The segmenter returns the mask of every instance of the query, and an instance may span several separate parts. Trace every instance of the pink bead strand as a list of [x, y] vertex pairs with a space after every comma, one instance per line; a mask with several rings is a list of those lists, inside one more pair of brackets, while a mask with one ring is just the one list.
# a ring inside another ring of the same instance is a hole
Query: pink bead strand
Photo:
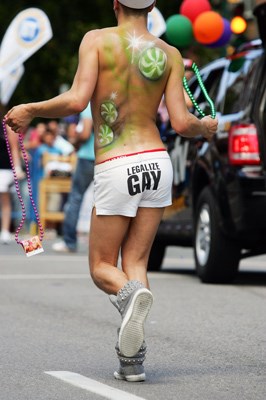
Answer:
[[[17, 229], [15, 233], [15, 239], [18, 244], [22, 244], [22, 241], [19, 240], [18, 236], [25, 222], [26, 218], [26, 210], [20, 190], [19, 183], [16, 172], [12, 156], [12, 154], [8, 138], [5, 121], [3, 120], [2, 124], [9, 158], [13, 174], [16, 191], [21, 206], [22, 214], [22, 218]], [[27, 184], [29, 196], [34, 212], [39, 229], [40, 235], [40, 241], [42, 241], [44, 236], [44, 231], [40, 219], [38, 211], [33, 198], [32, 191], [29, 166], [26, 151], [23, 142], [23, 138], [21, 133], [19, 133], [18, 138], [23, 158], [25, 164], [26, 172]]]

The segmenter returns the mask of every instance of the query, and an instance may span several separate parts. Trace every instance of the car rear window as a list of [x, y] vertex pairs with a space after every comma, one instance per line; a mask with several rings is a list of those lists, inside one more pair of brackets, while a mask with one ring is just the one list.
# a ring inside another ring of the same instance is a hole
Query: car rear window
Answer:
[[[208, 75], [203, 75], [202, 77], [204, 84], [205, 87], [211, 99], [215, 102], [218, 90], [221, 77], [224, 69], [223, 68], [219, 68], [213, 70], [208, 73]], [[207, 102], [205, 97], [201, 89], [200, 89], [198, 81], [195, 78], [189, 86], [191, 91], [194, 95], [197, 102], [200, 106], [203, 112], [207, 115], [211, 113], [211, 111], [209, 103]], [[197, 115], [197, 114], [196, 110], [192, 110], [196, 113], [194, 114]]]
[[223, 106], [223, 113], [224, 115], [236, 113], [244, 109], [251, 102], [254, 95], [254, 91], [257, 83], [256, 74], [258, 67], [259, 62], [259, 58], [253, 59], [253, 60], [242, 57], [232, 61], [228, 69], [228, 73], [227, 86], [224, 99]]

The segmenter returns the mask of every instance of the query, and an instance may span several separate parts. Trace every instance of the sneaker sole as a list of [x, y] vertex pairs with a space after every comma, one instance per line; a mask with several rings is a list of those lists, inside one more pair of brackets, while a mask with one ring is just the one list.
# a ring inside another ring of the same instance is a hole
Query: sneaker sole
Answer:
[[144, 381], [146, 380], [146, 376], [145, 373], [144, 373], [137, 375], [124, 375], [120, 374], [116, 371], [115, 370], [114, 375], [115, 379], [120, 380], [122, 380], [132, 382], [139, 382]]
[[147, 288], [143, 288], [136, 291], [129, 307], [122, 322], [119, 334], [118, 341], [119, 349], [123, 355], [128, 357], [132, 357], [138, 352], [141, 347], [144, 340], [144, 324], [153, 302], [153, 297], [151, 292]]

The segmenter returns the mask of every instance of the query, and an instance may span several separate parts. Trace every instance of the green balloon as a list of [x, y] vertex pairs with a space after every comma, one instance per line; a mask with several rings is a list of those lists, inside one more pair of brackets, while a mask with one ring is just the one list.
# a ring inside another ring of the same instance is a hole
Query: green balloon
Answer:
[[191, 21], [186, 17], [180, 14], [176, 14], [168, 18], [166, 22], [166, 37], [170, 44], [174, 45], [174, 46], [183, 48], [188, 46], [192, 43], [193, 37], [193, 30]]

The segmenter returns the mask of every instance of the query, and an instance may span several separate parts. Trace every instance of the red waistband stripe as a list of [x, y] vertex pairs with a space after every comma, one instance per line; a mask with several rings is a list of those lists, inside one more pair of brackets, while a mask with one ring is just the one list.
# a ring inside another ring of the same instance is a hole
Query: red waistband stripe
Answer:
[[158, 149], [146, 150], [139, 152], [130, 153], [114, 157], [107, 159], [97, 164], [98, 165], [102, 164], [109, 161], [117, 160], [117, 159], [129, 157], [141, 154], [150, 153], [165, 151], [168, 151], [164, 148], [160, 148]]

